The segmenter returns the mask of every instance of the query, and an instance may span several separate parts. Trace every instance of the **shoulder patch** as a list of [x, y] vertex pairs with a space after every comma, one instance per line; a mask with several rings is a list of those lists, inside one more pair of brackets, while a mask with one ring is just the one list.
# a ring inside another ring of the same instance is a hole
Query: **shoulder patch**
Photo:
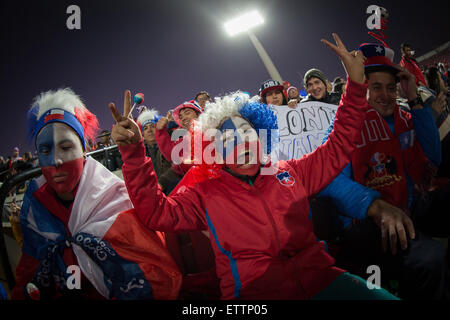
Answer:
[[291, 187], [289, 186], [293, 186], [295, 183], [295, 178], [291, 176], [289, 172], [288, 171], [284, 171], [277, 174], [276, 177], [280, 183], [281, 185]]

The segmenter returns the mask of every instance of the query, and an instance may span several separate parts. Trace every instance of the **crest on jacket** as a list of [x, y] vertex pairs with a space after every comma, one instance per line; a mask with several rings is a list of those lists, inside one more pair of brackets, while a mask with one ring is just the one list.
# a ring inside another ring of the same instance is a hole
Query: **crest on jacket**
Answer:
[[366, 179], [366, 186], [375, 189], [388, 185], [390, 185], [396, 182], [401, 180], [401, 176], [397, 175], [398, 170], [396, 160], [393, 156], [389, 155], [385, 155], [384, 153], [377, 152], [372, 155], [369, 163], [365, 165], [367, 165], [367, 170], [363, 177]]
[[283, 186], [290, 186], [294, 185], [295, 181], [295, 178], [291, 176], [289, 172], [288, 171], [284, 171], [282, 172], [277, 174], [276, 177]]

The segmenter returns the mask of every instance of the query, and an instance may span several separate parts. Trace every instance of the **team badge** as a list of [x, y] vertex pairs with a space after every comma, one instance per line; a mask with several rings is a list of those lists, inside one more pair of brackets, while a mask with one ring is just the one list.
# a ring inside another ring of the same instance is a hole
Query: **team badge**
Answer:
[[279, 181], [281, 185], [286, 186], [290, 186], [294, 185], [295, 181], [294, 176], [293, 178], [287, 170], [276, 175], [276, 177]]

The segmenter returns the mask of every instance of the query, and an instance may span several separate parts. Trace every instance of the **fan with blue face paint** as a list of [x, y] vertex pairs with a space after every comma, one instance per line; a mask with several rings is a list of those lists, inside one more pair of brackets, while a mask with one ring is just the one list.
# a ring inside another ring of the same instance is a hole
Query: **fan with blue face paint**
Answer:
[[221, 142], [219, 145], [218, 151], [222, 156], [226, 165], [233, 171], [238, 174], [252, 176], [256, 174], [261, 164], [261, 149], [258, 134], [250, 123], [240, 116], [232, 116], [234, 117], [227, 118], [220, 127], [221, 134]]
[[77, 95], [69, 88], [45, 92], [36, 98], [28, 115], [28, 126], [29, 138], [34, 140], [40, 165], [47, 182], [63, 200], [70, 200], [74, 199], [73, 192], [80, 179], [84, 167], [85, 135], [93, 139], [98, 128], [98, 122], [95, 116], [86, 109]]
[[69, 127], [62, 123], [51, 123], [43, 128], [36, 138], [36, 143], [39, 161], [47, 181], [58, 194], [66, 194], [73, 190], [80, 179], [83, 167], [84, 159], [84, 152], [80, 141], [76, 133]]
[[[90, 156], [85, 159], [84, 139], [94, 139], [98, 128], [97, 118], [85, 108], [77, 95], [69, 89], [44, 92], [37, 97], [28, 115], [29, 131], [33, 137], [43, 175], [29, 183], [24, 199], [20, 217], [24, 241], [22, 249], [23, 253], [17, 269], [17, 283], [12, 295], [14, 299], [45, 299], [62, 298], [66, 295], [88, 298], [102, 296], [108, 299], [173, 299], [177, 297], [181, 279], [178, 269], [160, 239], [154, 232], [142, 228], [138, 221], [123, 181]], [[68, 276], [74, 266], [79, 267], [77, 292], [71, 292]], [[138, 235], [129, 239], [128, 234]], [[99, 245], [91, 247], [92, 242]]]

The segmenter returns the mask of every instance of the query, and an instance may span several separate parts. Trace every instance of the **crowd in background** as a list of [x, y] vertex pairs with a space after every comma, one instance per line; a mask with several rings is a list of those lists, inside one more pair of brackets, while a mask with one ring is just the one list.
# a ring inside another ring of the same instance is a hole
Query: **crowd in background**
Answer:
[[[413, 56], [414, 52], [409, 44], [402, 43], [400, 49], [402, 57], [399, 63], [415, 75], [419, 89], [425, 103], [430, 106], [438, 128], [444, 122], [448, 115], [450, 106], [448, 102], [450, 98], [449, 90], [450, 80], [446, 57], [442, 57], [445, 61], [438, 61], [431, 64], [420, 64]], [[281, 85], [283, 97], [281, 105], [288, 105], [295, 106], [299, 103], [314, 100], [329, 103], [338, 104], [341, 96], [345, 89], [346, 82], [345, 77], [335, 77], [331, 82], [323, 72], [317, 69], [312, 69], [305, 73], [304, 78], [299, 81], [297, 86], [285, 80]], [[0, 155], [0, 183], [12, 175], [38, 165], [36, 152], [27, 151], [20, 156], [18, 147], [15, 147], [11, 155], [5, 157]], [[112, 171], [120, 169], [122, 164], [119, 154], [113, 150], [102, 154], [98, 152], [93, 156]], [[103, 129], [98, 136], [96, 141], [88, 141], [88, 151], [100, 150], [113, 145], [109, 130]], [[202, 91], [191, 97], [203, 108], [207, 101], [212, 101], [208, 92]], [[313, 85], [312, 80], [308, 85], [308, 80], [312, 77], [324, 84], [325, 90], [318, 93], [312, 93], [316, 90], [317, 82]], [[168, 127], [170, 131], [180, 126], [171, 117], [172, 110], [166, 114], [171, 123]], [[398, 103], [408, 111], [402, 92], [398, 92]], [[155, 143], [150, 132], [150, 144]], [[302, 90], [300, 83], [305, 86]]]
[[[171, 158], [171, 152], [181, 139], [174, 141], [170, 136], [175, 129], [184, 129], [188, 134], [192, 119], [197, 119], [207, 106], [213, 99], [207, 91], [200, 91], [162, 116], [156, 109], [141, 108], [139, 116], [135, 120], [141, 127], [144, 140], [146, 156], [151, 157], [158, 182], [165, 194], [169, 195], [191, 166], [185, 163], [174, 163]], [[449, 98], [449, 90], [450, 79], [445, 61], [429, 66], [421, 66], [413, 57], [411, 45], [404, 43], [401, 47], [402, 57], [400, 64], [415, 76], [419, 93], [425, 105], [430, 106], [436, 126], [439, 130], [442, 150], [442, 160], [435, 175], [436, 179], [433, 188], [448, 187], [450, 179], [450, 148], [448, 116], [450, 111]], [[262, 103], [274, 106], [286, 105], [295, 109], [299, 103], [315, 101], [339, 105], [347, 84], [347, 77], [337, 77], [330, 81], [324, 72], [316, 68], [306, 71], [298, 86], [288, 81], [281, 83], [272, 79], [262, 82], [259, 88], [258, 95]], [[200, 233], [182, 233], [175, 236], [174, 240], [179, 246], [179, 260], [175, 259], [186, 278], [186, 287], [193, 289], [185, 297], [205, 298], [218, 297], [217, 289], [207, 279], [215, 278], [211, 275], [211, 265], [192, 264], [196, 253], [192, 252], [192, 243], [196, 243], [203, 256], [211, 255], [211, 250], [205, 247], [205, 240]], [[115, 146], [111, 138], [111, 131], [102, 130], [97, 141], [87, 141], [87, 152], [111, 171], [120, 170], [123, 163], [120, 152]], [[14, 148], [12, 155], [6, 158], [0, 157], [0, 171], [2, 183], [13, 175], [38, 166], [37, 156], [27, 151], [21, 156], [18, 148]], [[404, 111], [411, 112], [407, 98], [398, 85], [397, 89], [397, 102]], [[321, 205], [329, 206], [330, 203], [315, 204], [319, 207], [312, 205], [318, 215], [329, 207], [319, 209]], [[196, 291], [196, 285], [187, 285], [196, 281], [208, 283]], [[191, 274], [203, 274], [197, 278], [188, 279]], [[15, 192], [24, 192], [22, 188]], [[317, 230], [318, 235], [323, 231]], [[300, 86], [301, 81], [304, 89]]]

